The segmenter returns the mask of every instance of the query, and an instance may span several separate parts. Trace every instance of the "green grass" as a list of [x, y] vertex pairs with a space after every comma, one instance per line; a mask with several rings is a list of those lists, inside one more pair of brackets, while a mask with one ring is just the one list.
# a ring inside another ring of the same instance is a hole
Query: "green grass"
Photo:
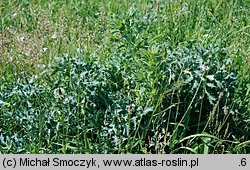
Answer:
[[250, 153], [250, 73], [250, 43], [249, 0], [199, 0], [163, 1], [159, 0], [79, 1], [12, 0], [0, 2], [1, 16], [0, 53], [0, 153], [204, 153]]

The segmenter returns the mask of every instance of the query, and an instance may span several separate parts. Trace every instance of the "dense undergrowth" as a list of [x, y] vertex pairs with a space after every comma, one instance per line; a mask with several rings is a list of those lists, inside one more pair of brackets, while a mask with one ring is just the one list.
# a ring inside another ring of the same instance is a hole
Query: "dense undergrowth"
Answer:
[[107, 3], [96, 1], [77, 2], [71, 1], [66, 4], [62, 1], [49, 3], [33, 1], [27, 4], [28, 1], [11, 1], [2, 3], [1, 47], [0, 112], [0, 153], [249, 153], [250, 87], [249, 39], [249, 2], [243, 1], [192, 0], [194, 1], [141, 1], [121, 2], [111, 1]]

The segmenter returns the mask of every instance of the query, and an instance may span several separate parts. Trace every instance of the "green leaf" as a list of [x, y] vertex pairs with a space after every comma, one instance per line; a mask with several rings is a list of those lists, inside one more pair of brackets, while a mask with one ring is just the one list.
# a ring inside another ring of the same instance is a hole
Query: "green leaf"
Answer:
[[143, 115], [149, 114], [148, 113], [153, 111], [154, 107], [153, 105], [152, 107], [150, 107], [146, 109], [143, 111]]
[[217, 87], [212, 83], [208, 83], [206, 84], [208, 87], [215, 88]]
[[1, 100], [0, 101], [0, 105], [6, 106], [5, 105], [9, 106], [10, 104]]
[[214, 101], [217, 99], [208, 92], [207, 91], [206, 89], [205, 92], [207, 95], [208, 99], [210, 103], [210, 104], [214, 104]]
[[199, 137], [206, 137], [214, 139], [219, 141], [220, 139], [217, 137], [213, 135], [206, 133], [202, 133], [200, 134], [196, 134], [188, 136], [184, 138], [183, 138], [179, 141], [180, 143], [185, 141], [186, 140], [187, 140]]
[[207, 75], [207, 77], [206, 75], [207, 79], [209, 79], [211, 81], [215, 80], [214, 75]]

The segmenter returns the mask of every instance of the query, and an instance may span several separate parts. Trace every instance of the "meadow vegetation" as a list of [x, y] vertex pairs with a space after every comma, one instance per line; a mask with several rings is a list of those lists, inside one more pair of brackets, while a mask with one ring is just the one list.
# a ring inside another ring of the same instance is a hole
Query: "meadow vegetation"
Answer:
[[97, 0], [8, 0], [0, 0], [0, 7], [0, 123], [0, 153], [190, 153], [250, 153], [250, 55], [250, 0], [111, 0], [107, 1]]

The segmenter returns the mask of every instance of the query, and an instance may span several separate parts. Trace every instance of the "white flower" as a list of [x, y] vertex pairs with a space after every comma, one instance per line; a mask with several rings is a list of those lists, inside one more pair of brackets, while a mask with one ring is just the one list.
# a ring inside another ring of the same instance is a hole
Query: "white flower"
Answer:
[[14, 17], [17, 16], [17, 13], [14, 13], [10, 16]]
[[54, 39], [56, 39], [58, 35], [58, 33], [56, 31], [52, 36], [51, 38]]
[[19, 40], [22, 42], [27, 38], [25, 36], [21, 36]]
[[55, 89], [54, 92], [54, 97], [57, 98], [62, 98], [64, 96], [65, 92], [65, 90], [64, 89], [59, 87], [60, 88]]
[[45, 52], [49, 49], [45, 47], [41, 49], [41, 52]]

